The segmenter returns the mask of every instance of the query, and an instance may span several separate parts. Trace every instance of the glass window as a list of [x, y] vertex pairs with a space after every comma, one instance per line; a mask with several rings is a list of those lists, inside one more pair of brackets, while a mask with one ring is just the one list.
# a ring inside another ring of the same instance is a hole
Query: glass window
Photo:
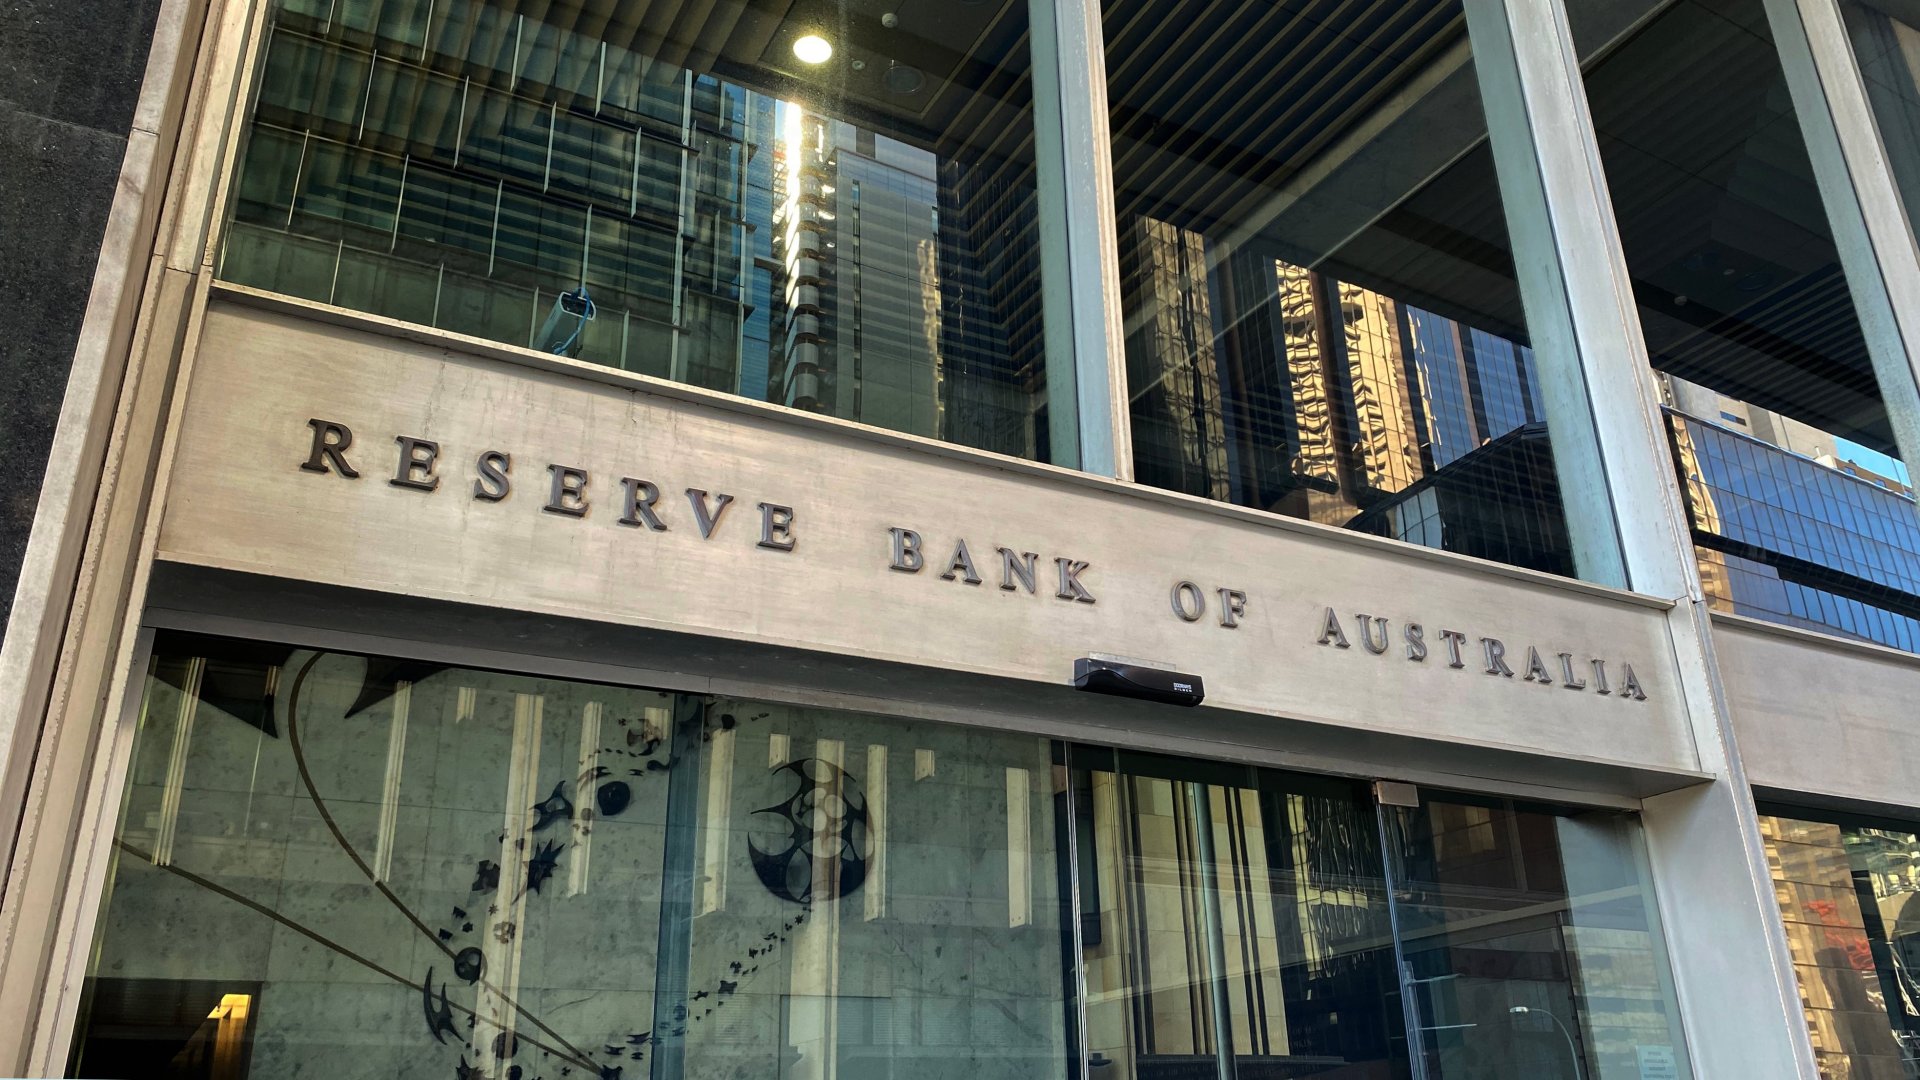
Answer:
[[1629, 817], [1615, 813], [1558, 811], [1501, 800], [1429, 797], [1416, 809], [1388, 810], [1389, 863], [1394, 879], [1394, 914], [1409, 985], [1408, 996], [1428, 1080], [1523, 1076], [1533, 1080], [1632, 1080], [1651, 1075], [1687, 1077], [1688, 1070], [1637, 829]]
[[1089, 1078], [1145, 1080], [1176, 1076], [1387, 1078], [1408, 1075], [1385, 885], [1373, 811], [1356, 784], [1076, 747], [1073, 756], [1086, 1004]]
[[1362, 1080], [1548, 1077], [1573, 1057], [1589, 1080], [1627, 1080], [1632, 1061], [1684, 1069], [1632, 816], [1456, 799], [1382, 812], [1359, 782], [1050, 742], [1035, 736], [753, 701], [681, 694], [164, 632], [149, 672], [77, 1018], [69, 1076], [305, 1080], [350, 1076], [629, 1080], [1168, 1080], [1190, 1076]]
[[846, 0], [794, 8], [750, 3], [700, 15], [593, 0], [582, 10], [511, 0], [348, 4], [329, 18], [325, 6], [278, 0], [219, 270], [230, 281], [1012, 455], [1050, 460], [1056, 426], [1071, 435], [1073, 410], [1050, 410], [1027, 4], [918, 5]]
[[659, 1076], [873, 1078], [945, 1076], [994, 1080], [1065, 1077], [1071, 1052], [1065, 1023], [1070, 957], [1062, 938], [1060, 858], [1053, 761], [1044, 739], [725, 700], [706, 707], [718, 717], [701, 732], [691, 863], [682, 868], [692, 885], [691, 917], [662, 937], [663, 948], [685, 951], [685, 999], [684, 1046], [668, 1042]]
[[1840, 6], [1885, 152], [1911, 218], [1915, 208], [1920, 208], [1920, 10], [1902, 0], [1840, 0]]
[[1136, 476], [1139, 482], [1557, 573], [1574, 574], [1545, 426], [1538, 366], [1572, 357], [1535, 357], [1527, 330], [1462, 7], [1457, 0], [1380, 5], [1222, 4], [1201, 0], [1106, 0], [1103, 6], [1125, 341]]
[[1920, 887], [1920, 839], [1909, 828], [1889, 827], [1891, 823], [1852, 821], [1843, 824], [1795, 809], [1782, 808], [1760, 818], [1761, 830], [1821, 1075], [1909, 1077], [1920, 1052], [1920, 927], [1920, 905], [1911, 904]]
[[256, 1078], [387, 1076], [559, 1080], [563, 1077], [1064, 1078], [1069, 951], [1061, 934], [1058, 788], [1048, 742], [1035, 737], [368, 657], [168, 634], [151, 666], [70, 1066], [70, 1076]]
[[[1567, 7], [1644, 336], [1660, 382], [1680, 471], [1705, 481], [1687, 493], [1693, 537], [1702, 549], [1743, 556], [1773, 568], [1773, 577], [1879, 609], [1920, 613], [1920, 596], [1877, 588], [1874, 569], [1850, 537], [1861, 527], [1846, 507], [1879, 504], [1908, 560], [1920, 568], [1920, 528], [1864, 336], [1762, 0], [1568, 0]], [[1796, 621], [1769, 596], [1738, 592], [1757, 577], [1703, 576], [1713, 605], [1766, 618]], [[1809, 596], [1817, 628], [1897, 644], [1878, 622], [1841, 621], [1838, 608]], [[1762, 503], [1773, 522], [1761, 531], [1717, 507], [1733, 491]]]

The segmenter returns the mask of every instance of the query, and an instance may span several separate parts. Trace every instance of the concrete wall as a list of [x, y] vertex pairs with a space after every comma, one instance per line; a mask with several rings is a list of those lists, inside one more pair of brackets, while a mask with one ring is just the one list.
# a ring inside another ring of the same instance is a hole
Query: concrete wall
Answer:
[[1730, 708], [1750, 781], [1757, 790], [1908, 811], [1920, 807], [1920, 656], [1743, 619], [1721, 617], [1715, 619], [1715, 639]]
[[0, 336], [0, 448], [0, 616], [0, 632], [4, 631], [107, 219], [127, 145], [127, 133], [143, 77], [160, 0], [11, 0], [0, 8], [0, 311], [6, 312], [7, 332]]

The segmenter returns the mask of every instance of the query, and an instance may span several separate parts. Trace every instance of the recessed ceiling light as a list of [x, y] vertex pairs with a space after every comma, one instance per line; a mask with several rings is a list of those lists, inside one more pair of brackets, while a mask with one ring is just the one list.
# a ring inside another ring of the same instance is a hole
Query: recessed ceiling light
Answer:
[[793, 45], [794, 55], [804, 63], [817, 64], [825, 63], [833, 55], [833, 47], [825, 38], [817, 34], [807, 34], [796, 39]]

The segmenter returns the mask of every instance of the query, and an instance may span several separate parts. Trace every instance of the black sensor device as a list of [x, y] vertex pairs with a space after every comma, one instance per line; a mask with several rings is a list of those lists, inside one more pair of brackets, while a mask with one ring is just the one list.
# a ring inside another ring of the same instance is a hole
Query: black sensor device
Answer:
[[1147, 700], [1187, 707], [1198, 706], [1204, 699], [1204, 685], [1199, 676], [1127, 662], [1088, 657], [1076, 659], [1074, 669], [1074, 687], [1085, 691]]

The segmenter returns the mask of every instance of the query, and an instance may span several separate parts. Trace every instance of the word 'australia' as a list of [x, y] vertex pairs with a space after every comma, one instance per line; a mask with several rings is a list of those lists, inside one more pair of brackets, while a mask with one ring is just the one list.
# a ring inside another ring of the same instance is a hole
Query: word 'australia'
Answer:
[[[1409, 621], [1401, 626], [1399, 637], [1407, 661], [1426, 662], [1432, 648], [1444, 648], [1449, 668], [1464, 669], [1469, 657], [1489, 675], [1513, 679], [1518, 673], [1524, 681], [1544, 685], [1558, 684], [1567, 690], [1592, 691], [1605, 696], [1617, 693], [1622, 700], [1644, 701], [1648, 698], [1630, 663], [1620, 663], [1617, 687], [1611, 679], [1606, 659], [1585, 658], [1577, 662], [1572, 652], [1551, 652], [1551, 665], [1535, 645], [1526, 646], [1523, 662], [1518, 648], [1511, 651], [1500, 638], [1477, 637], [1478, 649], [1468, 648], [1469, 635], [1453, 630], [1439, 630], [1436, 641], [1430, 641], [1422, 624]], [[1356, 636], [1367, 652], [1382, 656], [1394, 645], [1391, 624], [1386, 617], [1354, 614]], [[1352, 646], [1336, 610], [1328, 607], [1324, 612], [1317, 644], [1345, 650]], [[1523, 665], [1517, 673], [1514, 664]]]
[[[1039, 554], [1032, 552], [1018, 552], [1008, 547], [994, 547], [995, 556], [980, 555], [990, 574], [997, 556], [1000, 589], [1010, 592], [1024, 591], [1035, 595], [1039, 588]], [[925, 544], [919, 532], [894, 526], [889, 531], [891, 542], [889, 569], [917, 575], [928, 566]], [[1057, 556], [1053, 561], [1057, 582], [1055, 598], [1094, 605], [1096, 599], [1082, 581], [1081, 576], [1091, 565], [1086, 561]], [[978, 587], [985, 580], [973, 551], [964, 538], [959, 538], [943, 563], [936, 563], [939, 569], [938, 578]]]
[[[432, 440], [402, 435], [395, 438], [397, 458], [390, 486], [434, 493], [441, 485], [441, 446]], [[346, 454], [354, 447], [354, 434], [345, 424], [315, 418], [307, 422], [312, 431], [310, 453], [300, 470], [357, 479], [360, 475]], [[592, 504], [590, 473], [581, 468], [557, 464], [546, 464], [542, 511], [566, 517], [586, 517]], [[615, 505], [622, 511], [617, 524], [657, 532], [669, 532], [660, 489], [650, 481], [624, 476], [619, 479]], [[513, 492], [513, 458], [508, 452], [489, 448], [475, 458], [471, 496], [477, 502], [500, 503]], [[795, 511], [789, 506], [761, 501], [759, 547], [784, 552], [795, 550]], [[735, 496], [688, 487], [685, 494], [694, 524], [702, 539], [711, 539]]]

